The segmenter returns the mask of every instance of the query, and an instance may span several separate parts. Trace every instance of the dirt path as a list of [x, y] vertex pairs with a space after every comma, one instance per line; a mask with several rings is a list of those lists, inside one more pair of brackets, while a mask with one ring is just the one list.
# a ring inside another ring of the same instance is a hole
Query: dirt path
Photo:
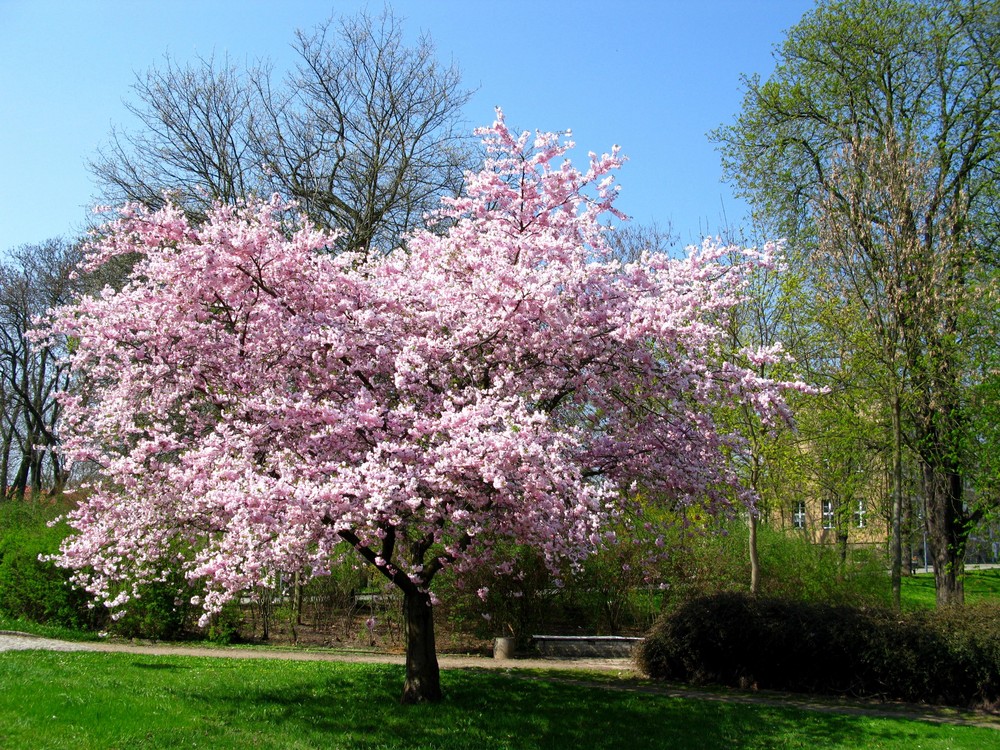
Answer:
[[[917, 720], [935, 723], [983, 727], [1000, 731], [1000, 712], [959, 710], [947, 707], [897, 703], [868, 702], [824, 697], [811, 697], [765, 691], [749, 692], [722, 690], [712, 692], [674, 685], [669, 686], [645, 681], [629, 659], [598, 659], [594, 658], [497, 660], [485, 657], [438, 654], [441, 669], [502, 669], [517, 674], [523, 670], [565, 671], [565, 676], [538, 676], [526, 671], [521, 676], [525, 679], [555, 679], [565, 683], [607, 690], [734, 703], [764, 705], [850, 715]], [[67, 642], [10, 631], [0, 631], [0, 651], [33, 649], [226, 658], [397, 664], [404, 664], [403, 655], [344, 651], [223, 647], [199, 647], [165, 644], [141, 644], [106, 642]], [[588, 680], [581, 672], [604, 672], [616, 680]]]
[[[285, 649], [270, 649], [258, 647], [201, 647], [167, 644], [141, 644], [110, 642], [68, 642], [43, 638], [13, 631], [0, 631], [0, 651], [29, 649], [113, 652], [140, 654], [257, 659], [280, 659], [302, 661], [363, 662], [368, 663], [405, 664], [404, 655], [342, 650], [289, 648]], [[615, 659], [584, 658], [564, 659], [529, 659], [497, 660], [480, 656], [437, 654], [441, 669], [556, 669], [602, 671], [632, 677], [640, 676], [631, 660], [623, 658]]]

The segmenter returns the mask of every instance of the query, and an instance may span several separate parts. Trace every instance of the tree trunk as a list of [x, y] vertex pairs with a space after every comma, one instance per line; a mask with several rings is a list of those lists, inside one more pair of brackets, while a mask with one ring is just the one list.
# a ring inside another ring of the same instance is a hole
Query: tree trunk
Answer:
[[839, 561], [841, 568], [845, 567], [847, 563], [849, 546], [849, 533], [846, 520], [841, 519], [838, 524], [836, 535], [837, 552]]
[[912, 576], [915, 570], [918, 553], [915, 537], [915, 516], [912, 498], [901, 495], [902, 500], [901, 515], [901, 576], [906, 577]]
[[295, 625], [302, 626], [303, 593], [303, 589], [300, 571], [294, 572], [293, 595], [293, 621]]
[[433, 610], [429, 593], [414, 587], [408, 587], [403, 593], [404, 622], [406, 642], [406, 673], [401, 703], [406, 704], [441, 701], [442, 696], [433, 625]]
[[902, 505], [902, 436], [900, 395], [896, 393], [893, 398], [892, 408], [893, 454], [892, 481], [891, 535], [890, 546], [891, 580], [893, 607], [898, 611], [901, 607], [902, 538], [901, 527]]
[[937, 607], [964, 604], [964, 559], [966, 543], [969, 531], [962, 503], [962, 481], [960, 476], [952, 472], [935, 471], [934, 467], [925, 464], [923, 468], [923, 483], [927, 504], [926, 523], [928, 544], [934, 566]]
[[751, 511], [749, 515], [749, 552], [751, 569], [750, 590], [750, 595], [756, 596], [759, 590], [761, 574], [757, 537], [758, 521], [756, 513]]

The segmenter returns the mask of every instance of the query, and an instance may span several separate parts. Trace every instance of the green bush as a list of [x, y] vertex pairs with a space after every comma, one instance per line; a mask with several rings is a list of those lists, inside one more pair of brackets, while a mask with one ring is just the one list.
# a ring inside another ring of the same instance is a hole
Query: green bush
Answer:
[[228, 645], [242, 642], [246, 639], [244, 634], [245, 626], [245, 618], [238, 601], [231, 601], [222, 607], [221, 611], [211, 618], [205, 635], [207, 640], [222, 645]]
[[164, 639], [179, 637], [189, 626], [190, 605], [185, 604], [190, 595], [180, 599], [178, 592], [187, 586], [176, 574], [163, 583], [152, 583], [141, 588], [140, 597], [131, 601], [125, 617], [112, 621], [102, 606], [92, 606], [92, 596], [70, 583], [70, 572], [42, 559], [56, 552], [70, 530], [65, 522], [51, 523], [71, 507], [72, 502], [64, 497], [30, 496], [0, 502], [0, 611], [9, 618], [76, 629], [107, 630], [118, 635]]
[[532, 634], [552, 631], [557, 599], [561, 592], [538, 552], [524, 545], [505, 550], [505, 558], [510, 562], [512, 573], [497, 575], [493, 568], [486, 566], [455, 576], [448, 570], [435, 583], [436, 593], [443, 603], [443, 609], [453, 628], [471, 633], [480, 638], [514, 637], [524, 646]]
[[69, 584], [69, 572], [39, 558], [56, 552], [69, 529], [64, 523], [48, 525], [63, 509], [56, 500], [29, 498], [0, 501], [0, 609], [7, 617], [75, 629], [99, 627], [103, 613], [90, 607], [90, 596]]
[[728, 593], [691, 599], [656, 624], [637, 653], [641, 668], [653, 678], [811, 693], [862, 696], [957, 705], [994, 705], [1000, 698], [1000, 607], [993, 605], [903, 616], [880, 608], [868, 609], [799, 600], [755, 598], [742, 594]]
[[145, 638], [159, 640], [178, 640], [188, 634], [192, 628], [193, 607], [190, 603], [191, 591], [178, 573], [167, 574], [166, 581], [145, 584], [139, 588], [138, 596], [129, 600], [123, 616], [107, 625], [108, 632], [128, 638]]

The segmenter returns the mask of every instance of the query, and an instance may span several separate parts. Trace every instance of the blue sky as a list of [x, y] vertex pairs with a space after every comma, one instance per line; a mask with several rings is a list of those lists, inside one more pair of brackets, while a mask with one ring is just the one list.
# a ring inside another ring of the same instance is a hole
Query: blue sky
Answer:
[[[671, 224], [685, 244], [743, 222], [746, 208], [722, 181], [718, 155], [705, 133], [734, 118], [741, 104], [740, 73], [768, 74], [773, 66], [772, 48], [813, 6], [813, 0], [552, 0], [485, 2], [470, 0], [397, 0], [391, 3], [407, 33], [430, 32], [441, 59], [459, 64], [466, 85], [477, 90], [464, 112], [470, 128], [492, 122], [494, 106], [503, 106], [509, 124], [525, 129], [572, 130], [581, 166], [588, 150], [605, 151], [617, 142], [630, 160], [618, 177], [622, 190], [619, 207], [642, 223]], [[76, 237], [98, 197], [86, 165], [114, 126], [130, 127], [131, 119], [123, 104], [137, 73], [163, 62], [165, 52], [178, 61], [216, 54], [240, 62], [269, 57], [280, 70], [295, 63], [291, 45], [295, 28], [311, 29], [333, 15], [382, 10], [382, 2], [281, 0], [0, 0], [0, 251], [58, 236]]]

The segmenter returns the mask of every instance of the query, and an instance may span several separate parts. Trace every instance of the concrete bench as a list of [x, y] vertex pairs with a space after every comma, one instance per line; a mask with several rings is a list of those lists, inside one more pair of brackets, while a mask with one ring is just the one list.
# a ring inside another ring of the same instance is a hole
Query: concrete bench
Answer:
[[638, 637], [610, 636], [557, 636], [535, 635], [532, 640], [541, 656], [559, 658], [586, 657], [609, 658], [631, 658], [634, 649], [643, 639]]

